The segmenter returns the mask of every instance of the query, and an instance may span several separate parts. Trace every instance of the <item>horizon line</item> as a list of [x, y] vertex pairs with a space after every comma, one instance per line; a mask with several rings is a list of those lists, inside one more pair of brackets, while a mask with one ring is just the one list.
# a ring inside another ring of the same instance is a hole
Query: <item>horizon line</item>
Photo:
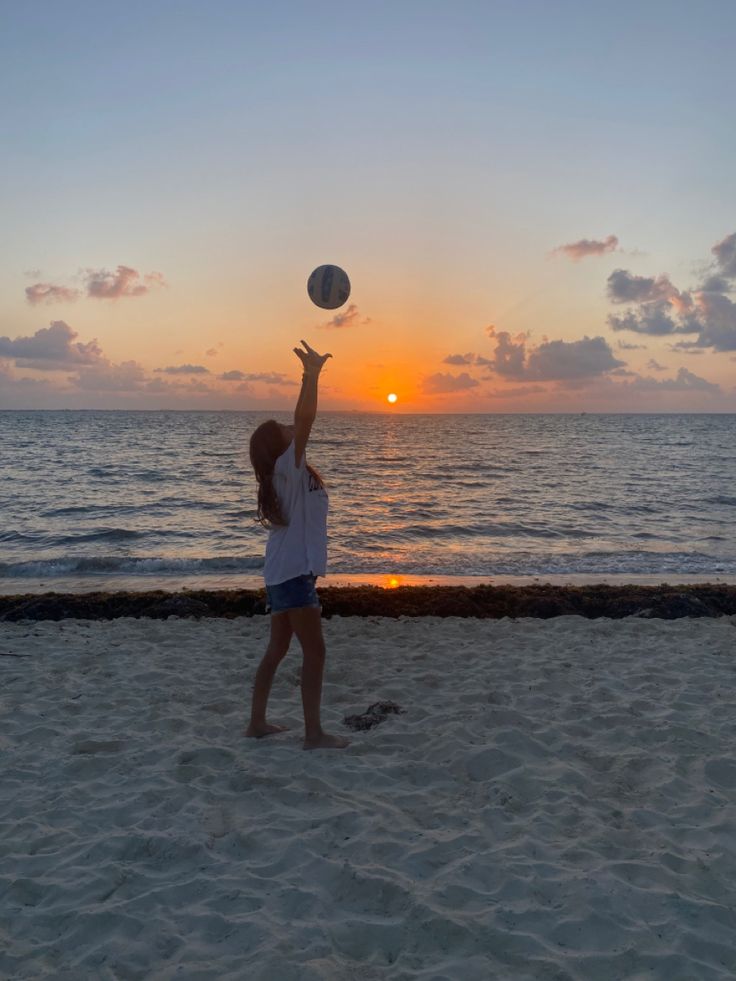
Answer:
[[[542, 415], [594, 416], [609, 415], [643, 416], [660, 415], [736, 415], [736, 410], [715, 411], [679, 410], [634, 411], [616, 410], [600, 411], [596, 410], [544, 411], [487, 411], [483, 412], [461, 411], [425, 411], [405, 412], [389, 410], [347, 409], [321, 409], [318, 414], [323, 415], [343, 414], [360, 415], [400, 416], [435, 415], [439, 416], [454, 415], [494, 416], [515, 415], [537, 416]], [[193, 413], [230, 413], [234, 414], [251, 413], [271, 413], [286, 414], [293, 413], [294, 408], [282, 409], [273, 409], [193, 408], [189, 409], [160, 407], [156, 408], [109, 408], [71, 407], [43, 408], [0, 407], [0, 412], [88, 412]]]

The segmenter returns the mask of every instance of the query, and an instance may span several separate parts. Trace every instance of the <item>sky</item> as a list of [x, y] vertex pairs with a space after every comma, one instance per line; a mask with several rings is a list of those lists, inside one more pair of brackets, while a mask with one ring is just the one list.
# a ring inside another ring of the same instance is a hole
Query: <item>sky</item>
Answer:
[[[733, 120], [735, 4], [728, 0], [623, 0], [615, 5], [591, 0], [299, 2], [130, 0], [124, 5], [76, 0], [30, 0], [22, 4], [0, 3], [0, 408], [138, 408], [291, 410], [302, 368], [292, 349], [303, 339], [332, 356], [322, 376], [320, 406], [325, 409], [406, 412], [736, 412], [736, 130]], [[340, 265], [351, 277], [352, 295], [339, 311], [319, 310], [305, 292], [310, 271], [325, 262]]]

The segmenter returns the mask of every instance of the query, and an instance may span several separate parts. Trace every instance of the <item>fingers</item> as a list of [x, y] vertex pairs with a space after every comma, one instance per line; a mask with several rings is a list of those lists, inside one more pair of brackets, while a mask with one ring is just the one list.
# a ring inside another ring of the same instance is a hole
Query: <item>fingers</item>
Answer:
[[300, 341], [308, 354], [319, 358], [323, 361], [332, 356], [331, 354], [320, 355], [304, 340]]
[[300, 341], [305, 349], [293, 348], [294, 353], [300, 358], [305, 368], [309, 368], [311, 366], [319, 371], [323, 366], [327, 359], [332, 357], [331, 353], [321, 355], [309, 346], [305, 340]]

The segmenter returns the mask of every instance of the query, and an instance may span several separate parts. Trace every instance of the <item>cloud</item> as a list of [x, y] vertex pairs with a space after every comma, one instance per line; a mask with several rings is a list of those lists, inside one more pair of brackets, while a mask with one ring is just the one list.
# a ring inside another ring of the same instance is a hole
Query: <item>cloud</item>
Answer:
[[662, 371], [667, 370], [666, 367], [658, 363], [655, 359], [651, 358], [647, 363], [646, 367], [651, 370], [658, 371]]
[[689, 321], [693, 329], [697, 329], [699, 333], [697, 345], [701, 347], [710, 347], [719, 352], [736, 350], [736, 304], [728, 297], [720, 293], [704, 291], [696, 294], [696, 316]]
[[176, 386], [165, 380], [157, 377], [146, 382], [145, 390], [150, 393], [168, 393], [176, 390]]
[[646, 345], [642, 345], [630, 343], [623, 341], [619, 340], [617, 343], [617, 348], [624, 350], [647, 350]]
[[476, 387], [480, 384], [477, 380], [469, 376], [467, 372], [463, 372], [458, 376], [454, 376], [449, 373], [439, 373], [423, 378], [422, 388], [425, 394], [447, 394], [466, 390]]
[[668, 345], [670, 349], [679, 353], [691, 355], [702, 355], [705, 353], [705, 349], [698, 347], [697, 342], [687, 341], [683, 341]]
[[104, 269], [97, 270], [87, 269], [85, 283], [87, 296], [91, 298], [104, 299], [116, 299], [124, 297], [141, 296], [146, 294], [153, 288], [166, 285], [163, 275], [156, 271], [143, 276], [135, 269], [122, 265], [118, 265], [114, 273]]
[[656, 277], [646, 277], [635, 275], [623, 269], [616, 269], [609, 276], [607, 281], [608, 295], [611, 301], [618, 304], [625, 303], [644, 303], [668, 301], [673, 297], [680, 297], [680, 293], [671, 282], [666, 274]]
[[[514, 336], [491, 325], [485, 331], [496, 346], [492, 359], [471, 353], [450, 355], [442, 362], [449, 364], [483, 366], [491, 369], [491, 374], [509, 381], [527, 382], [517, 387], [500, 389], [485, 393], [491, 398], [517, 398], [549, 392], [542, 382], [559, 382], [566, 388], [581, 388], [592, 380], [598, 381], [603, 377], [626, 372], [625, 362], [616, 358], [604, 337], [586, 337], [576, 341], [550, 340], [545, 338], [539, 345], [530, 345], [528, 333], [520, 333]], [[469, 386], [473, 380], [466, 372], [459, 376], [437, 374], [425, 380], [424, 391], [453, 391]]]
[[370, 318], [360, 319], [360, 314], [357, 305], [351, 303], [344, 312], [336, 314], [331, 320], [318, 326], [321, 329], [340, 329], [367, 324], [371, 322]]
[[609, 235], [603, 240], [596, 240], [582, 239], [576, 242], [559, 246], [552, 250], [552, 254], [562, 254], [576, 262], [586, 257], [593, 256], [597, 256], [616, 251], [619, 243], [618, 238], [614, 235]]
[[463, 355], [459, 354], [455, 355], [450, 355], [443, 359], [443, 363], [453, 365], [470, 365], [475, 363], [475, 355], [471, 353]]
[[713, 394], [721, 394], [720, 386], [696, 375], [684, 368], [680, 368], [676, 378], [658, 380], [650, 377], [637, 377], [634, 381], [626, 383], [626, 387], [638, 390], [679, 391], [698, 391]]
[[209, 369], [201, 365], [184, 364], [176, 366], [171, 366], [155, 369], [155, 373], [161, 373], [173, 375], [182, 375], [209, 374]]
[[736, 279], [736, 233], [733, 233], [712, 247], [711, 251], [716, 258], [716, 262], [721, 275], [729, 279]]
[[709, 348], [719, 352], [736, 350], [736, 304], [722, 292], [700, 290], [693, 292], [689, 303], [678, 308], [678, 302], [659, 303], [640, 303], [623, 316], [609, 315], [608, 320], [609, 326], [615, 331], [628, 331], [653, 336], [697, 334], [697, 339], [686, 346]]
[[535, 347], [527, 348], [527, 335], [522, 334], [513, 339], [507, 332], [498, 332], [492, 327], [487, 329], [490, 337], [496, 341], [495, 354], [490, 366], [494, 373], [510, 379], [530, 381], [569, 381], [600, 376], [626, 365], [616, 358], [604, 337], [585, 337], [576, 341], [545, 341]]
[[718, 274], [714, 274], [707, 277], [702, 286], [702, 290], [708, 292], [727, 293], [730, 288], [730, 283], [726, 278]]
[[217, 355], [219, 353], [217, 349], [218, 348], [210, 348], [205, 352], [205, 356], [209, 357], [213, 357]]
[[292, 378], [282, 373], [270, 372], [263, 372], [259, 373], [247, 373], [244, 380], [255, 382], [262, 382], [270, 384], [283, 385], [297, 385], [297, 382]]
[[489, 366], [493, 363], [490, 360], [479, 355], [470, 352], [465, 354], [450, 355], [443, 359], [443, 363], [458, 366], [466, 365]]
[[133, 360], [115, 364], [106, 361], [99, 365], [88, 368], [83, 368], [72, 380], [77, 387], [85, 391], [104, 392], [123, 392], [140, 391], [146, 387], [146, 373], [144, 367]]
[[[283, 386], [297, 386], [296, 381], [280, 372], [224, 373], [237, 383], [227, 386], [200, 365], [184, 364], [151, 370], [135, 360], [113, 363], [104, 356], [96, 340], [85, 344], [79, 342], [75, 331], [62, 321], [58, 321], [28, 337], [0, 337], [0, 408], [181, 408], [204, 407], [215, 410], [225, 408], [243, 409], [243, 396], [263, 405], [279, 400], [283, 406]], [[265, 383], [265, 388], [253, 390], [250, 379]], [[33, 373], [29, 376], [18, 372], [18, 368], [28, 368]], [[282, 387], [270, 389], [271, 384]], [[41, 373], [47, 377], [33, 377]]]
[[285, 374], [273, 372], [247, 373], [237, 370], [230, 370], [217, 376], [219, 380], [226, 381], [259, 382], [276, 385], [285, 385], [294, 386], [298, 383]]
[[77, 334], [65, 321], [53, 321], [48, 328], [42, 328], [33, 335], [12, 340], [8, 337], [0, 337], [0, 357], [23, 360], [26, 366], [36, 366], [43, 370], [57, 370], [50, 365], [62, 368], [72, 365], [83, 364], [94, 364], [102, 360], [102, 352], [96, 339], [84, 344], [75, 341]]
[[490, 398], [521, 398], [536, 394], [546, 393], [548, 389], [541, 385], [529, 385], [515, 388], [508, 388], [486, 393]]
[[179, 397], [188, 394], [209, 393], [213, 390], [197, 377], [189, 377], [185, 380], [178, 377], [180, 373], [175, 373], [175, 379], [170, 381], [159, 378], [150, 378], [145, 368], [136, 361], [131, 360], [117, 364], [107, 361], [93, 367], [80, 370], [78, 374], [70, 379], [76, 387], [84, 391], [99, 393], [130, 393], [175, 394]]
[[[104, 269], [86, 269], [82, 274], [84, 290], [40, 281], [25, 289], [26, 299], [32, 305], [74, 301], [83, 295], [98, 299], [117, 299], [123, 297], [142, 296], [155, 288], [167, 286], [162, 274], [156, 271], [142, 275], [136, 269], [123, 265], [118, 265], [114, 273]], [[39, 270], [33, 270], [34, 278], [40, 276]]]
[[676, 323], [668, 312], [668, 308], [657, 304], [643, 307], [640, 311], [631, 311], [623, 316], [609, 315], [607, 321], [613, 331], [628, 331], [655, 336], [662, 336], [674, 333], [678, 330]]
[[48, 379], [37, 379], [15, 375], [7, 366], [0, 362], [0, 407], [9, 408], [21, 408], [25, 407], [42, 408], [48, 407], [53, 408], [58, 399], [60, 388]]
[[25, 292], [27, 300], [31, 305], [37, 305], [41, 303], [70, 302], [75, 300], [81, 295], [79, 290], [51, 284], [38, 282], [26, 288]]
[[626, 364], [614, 357], [610, 347], [602, 336], [590, 338], [586, 336], [579, 340], [570, 342], [559, 340], [542, 343], [528, 354], [526, 377], [539, 380], [566, 380], [576, 378], [585, 378], [603, 374]]
[[496, 348], [494, 358], [490, 359], [489, 367], [495, 372], [504, 376], [520, 378], [524, 377], [526, 352], [525, 346], [527, 335], [522, 333], [513, 338], [508, 332], [497, 332], [494, 326], [489, 326], [487, 330], [488, 336], [496, 340]]
[[676, 345], [682, 348], [710, 348], [717, 352], [736, 351], [736, 304], [727, 294], [736, 289], [736, 233], [732, 233], [711, 248], [714, 259], [706, 271], [700, 287], [685, 291], [677, 289], [666, 274], [655, 277], [636, 276], [623, 269], [616, 269], [608, 278], [608, 294], [611, 301], [617, 304], [628, 303], [631, 307], [622, 315], [609, 315], [608, 324], [615, 331], [627, 331], [654, 336], [683, 335], [697, 335], [696, 340]]
[[188, 392], [201, 394], [206, 393], [210, 393], [214, 390], [205, 381], [200, 378], [190, 377], [187, 384], [182, 386], [182, 390]]

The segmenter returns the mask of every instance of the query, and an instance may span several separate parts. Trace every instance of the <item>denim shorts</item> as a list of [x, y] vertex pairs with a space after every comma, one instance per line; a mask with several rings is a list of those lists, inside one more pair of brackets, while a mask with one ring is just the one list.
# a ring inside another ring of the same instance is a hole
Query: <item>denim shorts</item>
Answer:
[[320, 608], [320, 602], [316, 590], [316, 577], [311, 574], [305, 574], [275, 585], [266, 585], [267, 603], [267, 611], [273, 614], [305, 607]]

